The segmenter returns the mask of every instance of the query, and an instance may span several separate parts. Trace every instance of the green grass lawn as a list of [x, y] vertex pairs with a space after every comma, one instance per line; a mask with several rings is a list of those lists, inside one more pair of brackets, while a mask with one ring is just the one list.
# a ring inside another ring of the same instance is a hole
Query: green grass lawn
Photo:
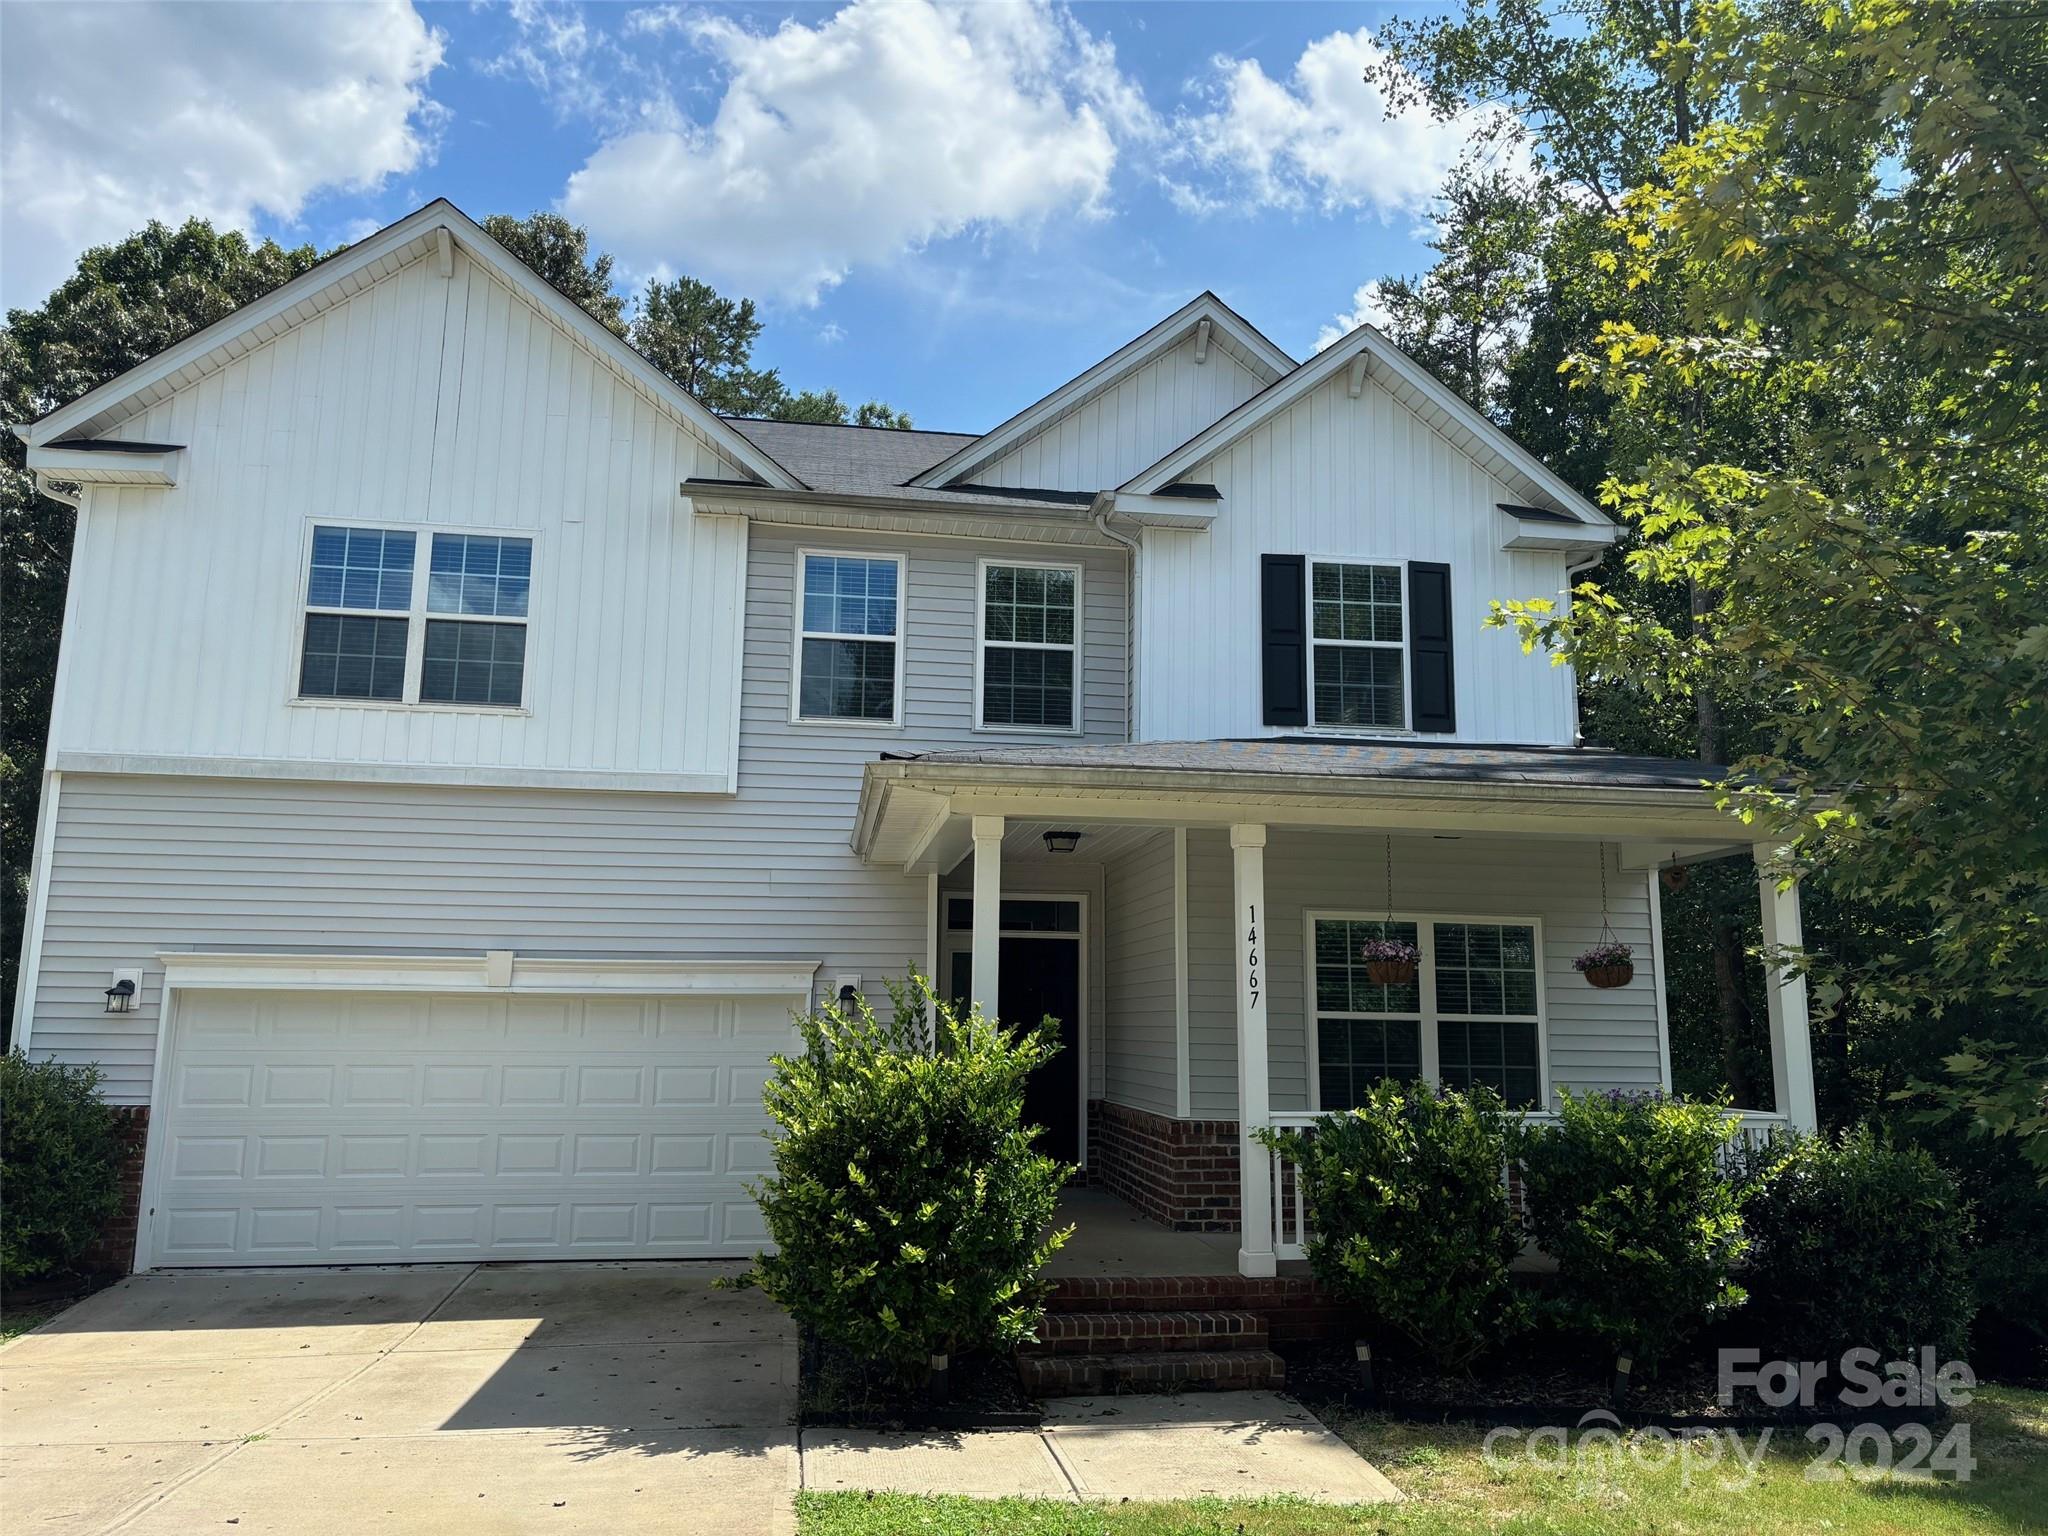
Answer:
[[1331, 1507], [1290, 1500], [1228, 1500], [1082, 1505], [1045, 1501], [806, 1493], [798, 1497], [799, 1536], [1314, 1536], [1330, 1533], [1453, 1536], [1482, 1532], [1688, 1536], [1751, 1531], [1839, 1536], [2035, 1532], [2048, 1528], [2048, 1393], [1986, 1388], [1957, 1417], [1969, 1425], [1977, 1469], [1969, 1482], [1899, 1478], [1811, 1481], [1805, 1475], [1813, 1449], [1799, 1432], [1777, 1431], [1754, 1480], [1742, 1480], [1700, 1458], [1648, 1468], [1623, 1455], [1609, 1470], [1549, 1470], [1521, 1464], [1496, 1471], [1481, 1454], [1482, 1430], [1360, 1417], [1337, 1419], [1331, 1427], [1383, 1470], [1407, 1498], [1403, 1505]]

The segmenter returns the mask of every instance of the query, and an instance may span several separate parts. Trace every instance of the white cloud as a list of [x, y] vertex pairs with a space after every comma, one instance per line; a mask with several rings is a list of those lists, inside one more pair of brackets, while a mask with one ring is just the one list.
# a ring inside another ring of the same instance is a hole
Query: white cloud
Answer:
[[81, 248], [123, 236], [153, 217], [175, 222], [196, 213], [222, 225], [249, 228], [260, 214], [289, 224], [312, 196], [327, 190], [367, 191], [430, 160], [442, 112], [424, 93], [428, 78], [442, 60], [443, 38], [404, 0], [351, 5], [9, 5], [0, 64], [0, 186], [0, 259], [8, 304], [37, 303], [68, 272]]
[[1417, 213], [1437, 195], [1446, 173], [1474, 139], [1503, 120], [1497, 109], [1483, 109], [1438, 122], [1423, 105], [1409, 106], [1389, 119], [1385, 94], [1363, 76], [1385, 58], [1368, 29], [1330, 34], [1307, 45], [1284, 82], [1270, 77], [1256, 60], [1216, 57], [1205, 89], [1207, 110], [1183, 114], [1176, 123], [1186, 159], [1223, 182], [1223, 188], [1197, 188], [1169, 178], [1166, 189], [1184, 211], [1204, 214], [1236, 206]]
[[719, 17], [638, 12], [641, 32], [676, 31], [720, 66], [724, 90], [707, 122], [644, 108], [645, 125], [614, 133], [570, 179], [560, 205], [639, 273], [676, 268], [809, 303], [860, 264], [881, 264], [939, 238], [1002, 227], [1030, 229], [1052, 217], [1097, 216], [1106, 208], [1120, 141], [1159, 132], [1140, 90], [1116, 67], [1111, 45], [1090, 35], [1065, 11], [1043, 3], [942, 8], [923, 0], [857, 0], [815, 25], [790, 20], [765, 35]]
[[1358, 287], [1352, 297], [1350, 310], [1338, 314], [1321, 328], [1316, 339], [1315, 350], [1321, 352], [1364, 324], [1370, 324], [1385, 330], [1391, 317], [1384, 303], [1379, 280], [1372, 280]]

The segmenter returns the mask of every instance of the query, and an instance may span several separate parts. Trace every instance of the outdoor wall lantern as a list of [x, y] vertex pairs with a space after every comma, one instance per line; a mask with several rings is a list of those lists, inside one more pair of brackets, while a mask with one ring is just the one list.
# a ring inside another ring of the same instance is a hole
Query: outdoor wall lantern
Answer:
[[134, 978], [120, 975], [109, 988], [105, 989], [106, 1005], [105, 1012], [109, 1014], [120, 1014], [135, 1011], [138, 1005], [138, 987]]
[[1043, 839], [1048, 853], [1073, 853], [1083, 835], [1081, 832], [1072, 830], [1057, 830], [1045, 832]]

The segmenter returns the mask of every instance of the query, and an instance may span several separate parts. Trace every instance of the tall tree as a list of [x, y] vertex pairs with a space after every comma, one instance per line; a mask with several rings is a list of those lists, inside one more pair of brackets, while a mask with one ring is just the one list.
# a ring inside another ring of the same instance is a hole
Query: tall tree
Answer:
[[481, 227], [538, 275], [620, 337], [628, 335], [624, 299], [613, 290], [614, 258], [608, 253], [590, 254], [588, 230], [553, 212], [536, 212], [522, 219], [502, 214], [488, 216]]
[[729, 415], [768, 415], [791, 398], [777, 372], [752, 367], [752, 350], [764, 326], [751, 299], [729, 299], [701, 280], [683, 277], [668, 281], [650, 280], [637, 299], [628, 335], [635, 347], [665, 374], [712, 409]]
[[[91, 390], [315, 264], [314, 249], [255, 242], [194, 219], [175, 229], [155, 221], [123, 241], [85, 251], [75, 271], [40, 307], [10, 310], [0, 340], [0, 395], [7, 424], [27, 423]], [[26, 466], [25, 447], [11, 432], [0, 433], [0, 936], [0, 1015], [11, 1038], [19, 946], [75, 519], [71, 505], [40, 493]]]
[[[1704, 594], [1685, 624], [1670, 621], [1670, 604], [1584, 590], [1567, 615], [1530, 601], [1500, 611], [1525, 636], [1598, 672], [1634, 674], [1656, 696], [1685, 697], [1742, 677], [1754, 735], [1723, 795], [1768, 838], [1785, 843], [1787, 871], [1817, 871], [1838, 898], [1917, 917], [1863, 953], [1816, 956], [1818, 974], [1883, 1012], [1949, 1011], [1989, 1028], [2048, 1012], [2048, 515], [2048, 308], [2042, 286], [2048, 263], [2048, 21], [2038, 7], [1997, 0], [1871, 0], [1752, 8], [1722, 0], [1664, 52], [1729, 109], [1662, 156], [1656, 177], [1624, 200], [1622, 282], [1666, 296], [1659, 322], [1616, 313], [1575, 366], [1654, 446], [1606, 490], [1638, 532], [1629, 571], [1646, 594]], [[1993, 1129], [2048, 1131], [2048, 1091], [2037, 1056], [1988, 1050], [1957, 1057], [1984, 1080], [1960, 1099]], [[1749, 442], [1690, 430], [1699, 419], [1760, 417], [1763, 402], [1781, 425]]]

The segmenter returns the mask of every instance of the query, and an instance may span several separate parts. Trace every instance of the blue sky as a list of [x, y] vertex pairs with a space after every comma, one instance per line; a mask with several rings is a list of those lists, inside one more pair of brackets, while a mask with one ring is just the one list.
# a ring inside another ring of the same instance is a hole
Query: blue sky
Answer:
[[84, 245], [190, 213], [324, 248], [445, 194], [474, 216], [557, 207], [588, 226], [632, 284], [684, 271], [761, 302], [767, 327], [757, 356], [793, 384], [900, 404], [925, 427], [985, 429], [1210, 286], [1297, 356], [1358, 314], [1371, 279], [1420, 268], [1431, 193], [1476, 126], [1412, 113], [1391, 121], [1361, 75], [1386, 4], [932, 5], [926, 0], [852, 0], [847, 5], [470, 5], [381, 0], [355, 5], [8, 6], [0, 22], [0, 294], [8, 304], [37, 303]]

